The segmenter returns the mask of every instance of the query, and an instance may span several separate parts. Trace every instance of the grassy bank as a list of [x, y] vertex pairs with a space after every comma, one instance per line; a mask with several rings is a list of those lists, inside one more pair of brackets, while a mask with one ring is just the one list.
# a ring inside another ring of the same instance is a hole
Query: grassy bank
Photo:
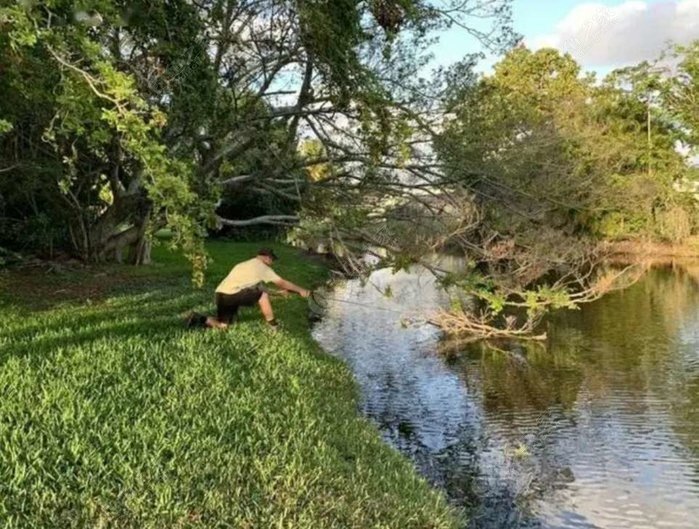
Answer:
[[[191, 291], [186, 262], [162, 250], [155, 252], [157, 265], [145, 268], [111, 267], [87, 270], [15, 272], [2, 274], [0, 346], [0, 527], [108, 527], [133, 528], [199, 527], [264, 528], [453, 528], [454, 520], [444, 501], [416, 476], [408, 462], [381, 443], [373, 428], [355, 414], [355, 389], [345, 366], [323, 354], [309, 337], [304, 300], [290, 299], [276, 302], [277, 315], [284, 328], [276, 335], [270, 334], [254, 311], [244, 313], [240, 324], [228, 332], [185, 331], [180, 316], [190, 308], [209, 309], [213, 287], [232, 263], [253, 254], [257, 244], [212, 243], [209, 248], [215, 261], [210, 270], [208, 287], [202, 292]], [[321, 266], [302, 258], [294, 249], [277, 247], [282, 258], [276, 269], [293, 281], [308, 285], [322, 281], [326, 273]]]

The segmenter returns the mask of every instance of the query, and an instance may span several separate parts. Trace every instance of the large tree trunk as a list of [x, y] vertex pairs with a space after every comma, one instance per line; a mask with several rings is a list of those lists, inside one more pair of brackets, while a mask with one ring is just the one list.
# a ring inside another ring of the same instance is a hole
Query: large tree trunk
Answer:
[[146, 236], [147, 229], [150, 219], [150, 208], [148, 208], [147, 212], [140, 220], [140, 225], [137, 226], [138, 229], [135, 242], [131, 245], [130, 249], [129, 262], [135, 265], [147, 265], [151, 263], [151, 241]]
[[128, 262], [132, 264], [150, 264], [150, 244], [145, 237], [150, 218], [151, 204], [143, 192], [136, 192], [115, 197], [114, 202], [90, 228], [90, 239], [89, 260], [96, 262], [105, 262], [109, 261], [124, 262], [125, 251], [128, 250]]

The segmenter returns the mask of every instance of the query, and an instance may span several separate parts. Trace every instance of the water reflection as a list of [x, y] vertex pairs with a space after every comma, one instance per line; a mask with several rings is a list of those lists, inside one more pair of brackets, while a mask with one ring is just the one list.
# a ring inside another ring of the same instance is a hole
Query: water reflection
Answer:
[[[526, 527], [697, 527], [699, 510], [699, 265], [653, 269], [644, 280], [627, 290], [609, 296], [578, 311], [558, 314], [550, 323], [548, 344], [505, 345], [502, 352], [474, 344], [449, 362], [436, 354], [440, 335], [430, 326], [401, 326], [401, 314], [432, 310], [446, 301], [428, 274], [377, 272], [368, 286], [350, 281], [334, 291], [335, 298], [373, 305], [379, 310], [332, 301], [326, 317], [315, 329], [316, 338], [328, 349], [348, 361], [362, 392], [362, 412], [376, 422], [384, 439], [410, 457], [421, 473], [447, 494], [454, 504], [469, 509], [472, 528]], [[380, 294], [390, 284], [393, 298]]]

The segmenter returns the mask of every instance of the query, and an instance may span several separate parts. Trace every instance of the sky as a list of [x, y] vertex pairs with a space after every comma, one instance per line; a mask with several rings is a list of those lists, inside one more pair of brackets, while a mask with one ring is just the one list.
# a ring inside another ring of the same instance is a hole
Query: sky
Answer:
[[[524, 37], [524, 43], [532, 49], [550, 46], [572, 54], [585, 70], [598, 72], [601, 76], [617, 67], [634, 64], [644, 60], [657, 58], [668, 42], [686, 43], [699, 38], [699, 0], [513, 0], [514, 29]], [[472, 39], [465, 36], [463, 30], [453, 29], [442, 34], [439, 43], [432, 48], [435, 58], [432, 65], [450, 65], [464, 55], [477, 49]], [[479, 70], [487, 72], [496, 61], [497, 57], [490, 57], [479, 64]]]

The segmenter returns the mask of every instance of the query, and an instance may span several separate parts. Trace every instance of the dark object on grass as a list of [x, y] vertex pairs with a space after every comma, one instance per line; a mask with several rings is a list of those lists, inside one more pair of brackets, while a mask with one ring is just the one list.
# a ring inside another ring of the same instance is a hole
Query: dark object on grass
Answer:
[[201, 313], [193, 312], [188, 315], [186, 319], [186, 324], [188, 329], [199, 328], [205, 328], [206, 326], [207, 317]]

